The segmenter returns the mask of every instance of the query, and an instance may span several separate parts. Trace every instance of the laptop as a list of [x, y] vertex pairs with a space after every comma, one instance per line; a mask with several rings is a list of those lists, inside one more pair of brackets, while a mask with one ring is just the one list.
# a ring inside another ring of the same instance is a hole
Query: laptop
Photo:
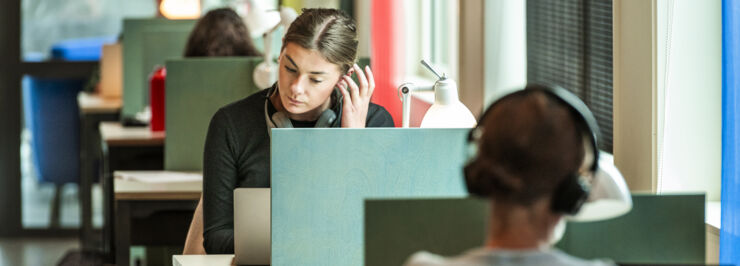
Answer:
[[234, 190], [234, 240], [235, 264], [240, 265], [269, 265], [271, 256], [271, 204], [270, 198], [271, 192], [270, 188], [238, 188]]

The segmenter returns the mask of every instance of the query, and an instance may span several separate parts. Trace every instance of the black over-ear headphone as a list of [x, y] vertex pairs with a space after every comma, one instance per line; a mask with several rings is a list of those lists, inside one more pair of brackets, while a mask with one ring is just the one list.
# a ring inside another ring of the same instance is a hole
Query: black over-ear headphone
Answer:
[[[579, 131], [588, 136], [594, 159], [590, 169], [593, 174], [598, 170], [599, 152], [597, 145], [599, 130], [595, 118], [586, 105], [575, 95], [565, 89], [555, 86], [547, 86], [530, 84], [523, 90], [517, 91], [502, 97], [488, 107], [481, 116], [477, 127], [472, 129], [468, 135], [468, 146], [471, 151], [468, 162], [465, 167], [465, 180], [468, 191], [472, 194], [481, 197], [489, 197], [490, 189], [485, 185], [484, 177], [475, 177], [467, 175], [468, 169], [477, 159], [478, 140], [482, 134], [481, 124], [485, 121], [486, 116], [504, 99], [516, 95], [529, 94], [535, 92], [544, 92], [549, 96], [565, 106], [570, 110]], [[572, 215], [576, 214], [588, 197], [591, 185], [589, 181], [575, 171], [562, 181], [553, 192], [551, 211]]]

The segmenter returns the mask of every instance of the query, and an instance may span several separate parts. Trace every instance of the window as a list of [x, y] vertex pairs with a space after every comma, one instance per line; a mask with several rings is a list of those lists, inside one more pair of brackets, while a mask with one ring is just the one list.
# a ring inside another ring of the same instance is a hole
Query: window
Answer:
[[528, 0], [526, 9], [527, 23], [527, 78], [529, 82], [559, 85], [579, 95], [589, 107], [597, 119], [601, 132], [599, 143], [600, 149], [612, 153], [612, 89], [612, 0], [564, 0], [560, 1], [538, 0]]
[[136, 0], [128, 1], [106, 0], [79, 1], [67, 0], [54, 1], [34, 0], [22, 0], [21, 18], [22, 22], [21, 32], [22, 36], [21, 44], [22, 50], [22, 57], [27, 61], [37, 61], [47, 59], [52, 45], [60, 41], [68, 39], [109, 36], [114, 37], [120, 33], [122, 25], [122, 17], [150, 17], [156, 14], [156, 2], [152, 0]]
[[458, 1], [434, 0], [414, 0], [404, 2], [405, 28], [405, 62], [406, 70], [405, 76], [433, 80], [438, 79], [418, 62], [422, 59], [428, 61], [440, 71], [454, 79], [458, 78], [457, 72], [458, 20]]

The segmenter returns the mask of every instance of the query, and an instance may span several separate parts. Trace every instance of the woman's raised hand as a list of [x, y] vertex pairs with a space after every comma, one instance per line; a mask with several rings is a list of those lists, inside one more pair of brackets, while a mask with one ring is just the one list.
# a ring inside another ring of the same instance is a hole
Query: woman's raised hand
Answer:
[[364, 128], [366, 124], [366, 119], [368, 111], [370, 100], [375, 88], [375, 84], [373, 74], [369, 66], [365, 66], [365, 73], [356, 63], [353, 68], [359, 82], [359, 86], [352, 80], [350, 74], [342, 76], [341, 81], [337, 84], [343, 96], [343, 102], [341, 122], [341, 126], [345, 128]]

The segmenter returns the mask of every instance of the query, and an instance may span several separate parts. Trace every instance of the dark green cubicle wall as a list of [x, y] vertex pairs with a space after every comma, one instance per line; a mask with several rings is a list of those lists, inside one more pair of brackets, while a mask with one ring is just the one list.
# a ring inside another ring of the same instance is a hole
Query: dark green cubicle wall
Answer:
[[202, 169], [202, 163], [203, 147], [211, 117], [221, 107], [254, 93], [263, 88], [257, 88], [252, 79], [254, 67], [263, 59], [258, 57], [223, 57], [219, 58], [177, 59], [167, 61], [166, 98], [166, 107], [165, 170], [198, 171]]
[[[654, 264], [678, 263], [683, 264], [703, 264], [705, 260], [705, 231], [704, 214], [705, 200], [704, 195], [633, 195], [634, 206], [631, 212], [618, 218], [599, 222], [583, 223], [569, 223], [563, 237], [556, 247], [570, 254], [584, 258], [609, 258], [619, 263]], [[480, 246], [484, 243], [486, 235], [485, 224], [488, 213], [488, 204], [474, 199], [439, 199], [421, 200], [408, 199], [404, 200], [365, 200], [365, 265], [400, 265], [414, 252], [424, 250], [447, 256], [456, 255], [465, 250]]]
[[166, 59], [182, 57], [187, 39], [195, 23], [195, 20], [171, 20], [160, 18], [150, 19], [124, 19], [122, 40], [123, 48], [123, 99], [122, 116], [132, 116], [136, 113], [143, 110], [148, 103], [148, 76], [154, 69], [156, 65], [164, 65]]
[[454, 199], [393, 200], [366, 200], [364, 205], [365, 211], [365, 265], [402, 265], [409, 256], [417, 251], [422, 250], [445, 256], [454, 256], [462, 253], [473, 247], [480, 246], [484, 241], [489, 209], [487, 201], [464, 198]]
[[705, 194], [695, 195], [633, 195], [634, 206], [631, 212], [620, 218], [598, 222], [582, 223], [569, 223], [565, 234], [557, 246], [571, 254], [585, 258], [609, 257], [620, 263], [668, 263], [705, 264], [705, 245], [706, 237], [705, 212]]

